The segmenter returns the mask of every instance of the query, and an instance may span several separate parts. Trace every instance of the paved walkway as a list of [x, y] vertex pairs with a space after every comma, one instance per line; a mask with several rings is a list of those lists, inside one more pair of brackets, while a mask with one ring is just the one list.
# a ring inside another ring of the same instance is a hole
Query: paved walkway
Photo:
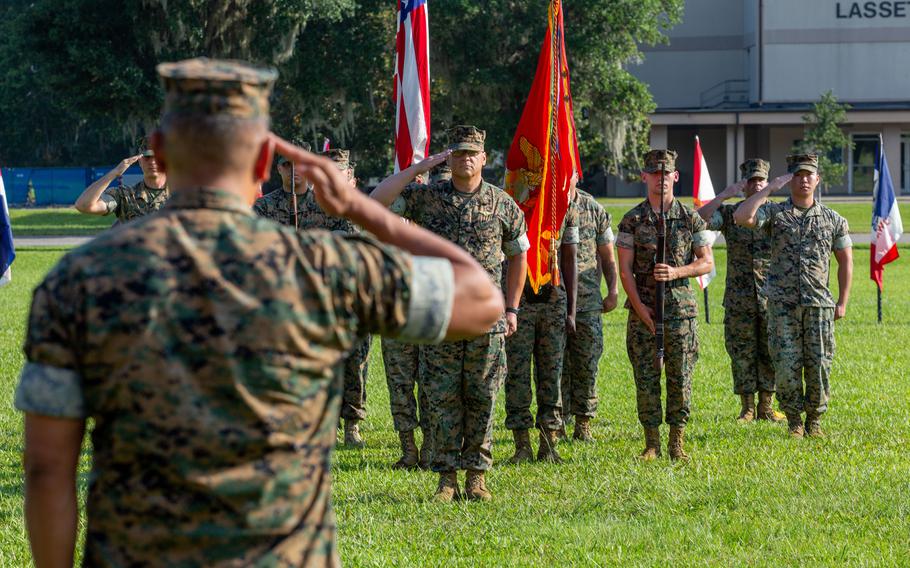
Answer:
[[[93, 237], [87, 236], [35, 236], [33, 237], [21, 237], [14, 240], [16, 248], [35, 247], [75, 247], [87, 242]], [[871, 241], [871, 237], [869, 233], [851, 233], [854, 244], [859, 245], [868, 245]], [[905, 232], [900, 241], [901, 244], [910, 244], [910, 232]], [[721, 246], [725, 245], [725, 240], [721, 234], [715, 244]]]

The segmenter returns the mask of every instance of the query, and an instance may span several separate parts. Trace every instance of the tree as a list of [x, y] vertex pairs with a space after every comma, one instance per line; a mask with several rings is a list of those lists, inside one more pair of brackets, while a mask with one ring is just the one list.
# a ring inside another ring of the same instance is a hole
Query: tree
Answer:
[[796, 149], [802, 153], [814, 153], [818, 155], [819, 163], [819, 171], [825, 191], [832, 185], [838, 185], [842, 183], [848, 167], [843, 158], [847, 150], [853, 148], [853, 143], [849, 136], [838, 126], [846, 121], [846, 112], [850, 107], [846, 104], [839, 103], [831, 90], [821, 96], [820, 100], [813, 105], [813, 111], [802, 117], [806, 127], [804, 140], [799, 143]]

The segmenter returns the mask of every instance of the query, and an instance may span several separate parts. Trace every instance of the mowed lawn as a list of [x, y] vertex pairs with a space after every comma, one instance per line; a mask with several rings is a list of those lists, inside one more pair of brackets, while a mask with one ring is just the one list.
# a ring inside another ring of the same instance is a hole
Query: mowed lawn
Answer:
[[[739, 400], [733, 395], [721, 323], [725, 250], [716, 250], [719, 278], [711, 287], [711, 325], [700, 316], [701, 356], [694, 379], [692, 417], [687, 433], [690, 464], [673, 464], [665, 458], [646, 465], [635, 459], [643, 444], [635, 410], [632, 374], [625, 352], [625, 311], [620, 309], [604, 318], [606, 345], [599, 378], [600, 410], [594, 425], [597, 443], [560, 445], [565, 464], [506, 465], [512, 450], [510, 433], [505, 429], [501, 393], [497, 410], [494, 455], [496, 465], [487, 478], [494, 502], [441, 505], [429, 501], [438, 479], [433, 473], [393, 471], [389, 466], [398, 458], [398, 438], [392, 430], [384, 375], [376, 343], [371, 365], [365, 451], [338, 450], [335, 455], [334, 496], [342, 558], [347, 566], [478, 566], [835, 565], [910, 565], [910, 384], [907, 316], [910, 306], [910, 249], [903, 249], [904, 258], [886, 269], [885, 324], [875, 324], [875, 287], [867, 278], [868, 251], [862, 246], [856, 250], [856, 277], [847, 319], [838, 323], [830, 411], [824, 418], [825, 439], [789, 440], [784, 425], [735, 423]], [[23, 363], [21, 344], [31, 290], [62, 252], [23, 250], [13, 266], [14, 283], [0, 291], [0, 404], [8, 410], [0, 415], [0, 566], [28, 566], [29, 554], [22, 515], [21, 416], [10, 410], [17, 375]]]

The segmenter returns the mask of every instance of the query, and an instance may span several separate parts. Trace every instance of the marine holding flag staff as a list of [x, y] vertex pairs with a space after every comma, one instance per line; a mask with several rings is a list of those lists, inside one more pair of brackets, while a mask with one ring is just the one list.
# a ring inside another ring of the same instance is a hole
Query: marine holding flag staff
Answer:
[[[689, 459], [683, 450], [684, 431], [689, 415], [692, 373], [698, 357], [697, 303], [688, 279], [711, 272], [713, 261], [706, 224], [695, 212], [674, 198], [673, 187], [679, 176], [675, 165], [677, 153], [671, 150], [651, 150], [645, 155], [642, 178], [647, 188], [647, 199], [625, 214], [619, 225], [617, 239], [621, 281], [628, 298], [625, 306], [629, 311], [627, 326], [627, 350], [635, 378], [638, 416], [644, 429], [646, 446], [640, 457], [651, 461], [661, 455], [659, 427], [663, 419], [661, 409], [661, 378], [663, 370], [659, 361], [655, 321], [658, 282], [666, 282], [665, 317], [666, 422], [671, 426], [668, 448], [671, 459]], [[658, 226], [662, 210], [666, 220], [666, 263], [656, 264], [658, 249]]]
[[[506, 370], [505, 337], [516, 331], [518, 307], [527, 272], [526, 255], [529, 248], [525, 220], [519, 207], [504, 191], [482, 180], [482, 168], [486, 161], [485, 132], [473, 126], [457, 126], [449, 131], [449, 150], [430, 157], [385, 179], [372, 192], [373, 197], [404, 217], [462, 247], [485, 268], [491, 281], [500, 286], [503, 255], [509, 260], [505, 283], [506, 312], [487, 334], [471, 341], [446, 342], [421, 349], [422, 362], [421, 381], [426, 385], [434, 443], [432, 469], [440, 474], [436, 497], [439, 501], [450, 502], [458, 495], [457, 470], [467, 469], [465, 488], [468, 499], [489, 500], [492, 496], [486, 487], [484, 472], [492, 466], [492, 434], [495, 400]], [[426, 173], [446, 159], [452, 170], [452, 179], [429, 184], [409, 183], [417, 176]]]
[[[852, 280], [852, 244], [846, 219], [814, 199], [814, 192], [820, 180], [817, 155], [811, 154], [787, 156], [788, 171], [794, 175], [789, 184], [791, 197], [783, 203], [765, 203], [775, 187], [773, 183], [745, 200], [734, 213], [734, 220], [740, 226], [759, 229], [770, 238], [772, 262], [769, 270], [765, 289], [769, 304], [768, 327], [770, 351], [775, 370], [778, 401], [787, 417], [790, 435], [801, 439], [808, 429], [808, 436], [823, 436], [820, 421], [829, 400], [829, 380], [834, 351], [834, 321], [845, 316]], [[828, 287], [831, 252], [838, 262], [839, 299], [835, 303]], [[803, 411], [806, 415], [806, 426], [802, 420]]]
[[[763, 290], [771, 258], [771, 242], [768, 235], [735, 225], [733, 214], [743, 202], [732, 205], [723, 203], [743, 192], [747, 199], [768, 185], [770, 163], [761, 159], [750, 159], [740, 165], [742, 180], [726, 188], [717, 197], [698, 209], [699, 215], [707, 222], [709, 230], [721, 232], [725, 237], [727, 248], [727, 272], [723, 304], [725, 309], [724, 324], [726, 350], [731, 359], [734, 393], [741, 398], [741, 409], [737, 420], [750, 423], [754, 418], [777, 422], [783, 420], [783, 416], [775, 412], [772, 406], [775, 389], [775, 375], [768, 348], [767, 325], [768, 300]], [[789, 182], [792, 176], [788, 174], [774, 179], [769, 190], [772, 192]], [[759, 402], [756, 414], [755, 393], [759, 393]]]

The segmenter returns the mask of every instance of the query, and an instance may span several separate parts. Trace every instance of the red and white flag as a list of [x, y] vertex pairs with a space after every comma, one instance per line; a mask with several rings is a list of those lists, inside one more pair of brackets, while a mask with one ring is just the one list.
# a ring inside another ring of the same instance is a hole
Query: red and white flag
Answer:
[[[693, 200], [695, 208], [699, 208], [713, 200], [716, 196], [704, 156], [702, 152], [698, 136], [695, 136], [695, 143], [694, 172], [693, 179]], [[716, 268], [713, 267], [710, 273], [696, 278], [699, 285], [704, 290], [716, 275]], [[712, 232], [713, 237], [711, 243], [712, 247], [714, 239], [716, 239], [717, 233]]]
[[329, 138], [325, 137], [324, 138], [323, 143], [322, 152], [326, 152], [330, 150], [331, 149], [330, 140]]
[[877, 163], [875, 167], [874, 190], [874, 203], [872, 221], [870, 268], [870, 275], [881, 291], [883, 285], [883, 266], [899, 258], [898, 246], [903, 230], [892, 178], [887, 163], [883, 145], [880, 141]]
[[395, 162], [395, 173], [423, 159], [428, 155], [430, 142], [430, 87], [428, 9], [427, 0], [398, 0], [398, 28], [396, 40], [396, 63], [394, 77], [394, 93], [396, 101]]

